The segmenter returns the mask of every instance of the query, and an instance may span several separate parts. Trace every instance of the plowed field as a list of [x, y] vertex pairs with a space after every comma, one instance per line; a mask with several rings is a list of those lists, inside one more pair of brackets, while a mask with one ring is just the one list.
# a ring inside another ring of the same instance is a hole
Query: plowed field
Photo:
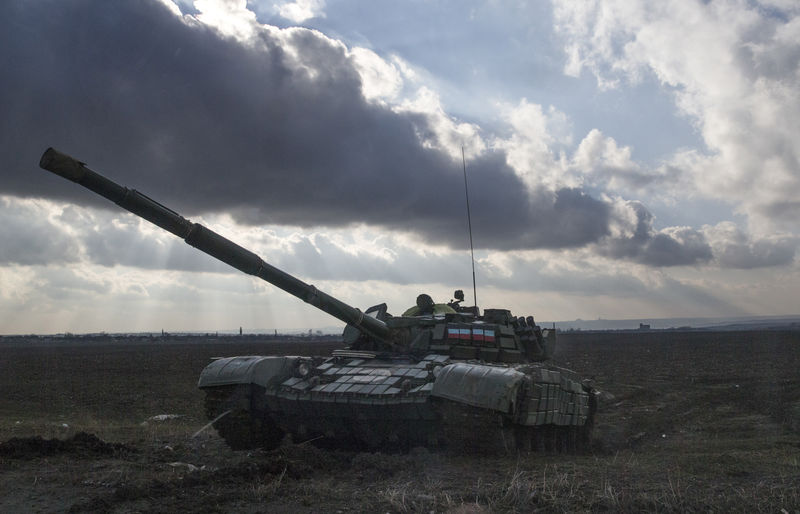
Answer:
[[199, 372], [213, 356], [260, 354], [326, 355], [337, 343], [260, 342], [229, 337], [28, 340], [4, 338], [0, 342], [0, 512], [464, 512], [580, 512], [585, 511], [800, 512], [800, 332], [655, 332], [560, 335], [556, 363], [592, 378], [603, 392], [591, 452], [583, 455], [433, 453], [421, 448], [395, 455], [324, 450], [308, 445], [287, 444], [271, 452], [229, 450], [211, 428], [192, 436], [205, 425], [202, 393], [195, 388]]

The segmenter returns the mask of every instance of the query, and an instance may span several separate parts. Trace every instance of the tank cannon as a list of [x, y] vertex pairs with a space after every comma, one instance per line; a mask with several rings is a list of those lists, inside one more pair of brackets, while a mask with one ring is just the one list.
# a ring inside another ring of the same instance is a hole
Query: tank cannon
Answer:
[[203, 370], [197, 385], [206, 392], [206, 414], [232, 448], [275, 447], [289, 434], [295, 440], [323, 440], [337, 446], [352, 444], [374, 448], [407, 448], [413, 445], [483, 448], [513, 448], [572, 451], [588, 443], [596, 405], [593, 387], [568, 370], [544, 363], [553, 355], [557, 332], [540, 328], [531, 317], [515, 317], [506, 309], [485, 309], [482, 316], [477, 306], [460, 306], [465, 295], [458, 290], [449, 304], [437, 304], [427, 295], [419, 295], [416, 305], [399, 316], [389, 315], [386, 304], [377, 304], [363, 312], [265, 262], [257, 255], [204, 226], [190, 221], [140, 192], [124, 187], [92, 170], [79, 161], [50, 147], [41, 158], [40, 167], [81, 185], [184, 240], [188, 244], [245, 273], [260, 278], [346, 323], [343, 339], [348, 346], [328, 357], [262, 356], [239, 356], [216, 359]]
[[50, 147], [42, 154], [39, 167], [79, 184], [182, 239], [188, 244], [243, 272], [260, 278], [369, 335], [381, 341], [389, 341], [389, 330], [385, 323], [375, 318], [366, 316], [360, 311], [267, 263], [255, 254], [200, 224], [190, 221], [138, 191], [120, 185], [86, 167], [83, 163]]

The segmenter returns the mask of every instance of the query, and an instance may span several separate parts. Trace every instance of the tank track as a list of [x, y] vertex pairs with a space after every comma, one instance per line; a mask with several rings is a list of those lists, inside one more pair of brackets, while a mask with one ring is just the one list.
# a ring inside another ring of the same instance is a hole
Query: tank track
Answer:
[[206, 415], [209, 420], [213, 420], [225, 412], [230, 411], [215, 422], [214, 427], [230, 448], [237, 450], [254, 449], [258, 448], [273, 449], [280, 445], [285, 433], [265, 414], [253, 408], [252, 398], [254, 386], [248, 385], [213, 387], [206, 388], [205, 407]]
[[[398, 451], [407, 451], [412, 447], [420, 444], [431, 447], [462, 453], [524, 452], [529, 451], [547, 454], [564, 453], [568, 454], [581, 453], [589, 450], [594, 416], [596, 409], [594, 398], [590, 396], [590, 414], [584, 426], [560, 426], [554, 425], [524, 426], [513, 423], [510, 418], [495, 411], [468, 406], [447, 400], [434, 399], [434, 408], [438, 412], [441, 423], [438, 429], [413, 430], [410, 426], [396, 432], [399, 439], [392, 442], [381, 440], [378, 446], [375, 439], [360, 437], [359, 425], [340, 420], [342, 426], [348, 425], [353, 432], [350, 438], [338, 438], [335, 442], [325, 438], [314, 441], [314, 445], [337, 448], [343, 447], [383, 449], [392, 448]], [[206, 387], [205, 409], [208, 419], [212, 420], [227, 411], [231, 411], [215, 422], [214, 427], [231, 449], [240, 450], [261, 448], [269, 450], [279, 446], [285, 434], [265, 412], [253, 407], [252, 400], [256, 386], [249, 385]], [[411, 438], [407, 437], [415, 431], [429, 435]]]

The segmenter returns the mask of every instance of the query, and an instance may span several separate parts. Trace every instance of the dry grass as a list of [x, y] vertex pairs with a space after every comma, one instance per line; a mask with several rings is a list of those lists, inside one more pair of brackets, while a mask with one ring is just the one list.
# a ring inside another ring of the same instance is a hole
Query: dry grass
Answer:
[[287, 467], [286, 466], [278, 477], [268, 479], [262, 483], [257, 483], [252, 485], [252, 495], [255, 500], [262, 501], [269, 499], [277, 492], [286, 474]]
[[479, 477], [472, 487], [457, 486], [451, 482], [405, 481], [393, 482], [380, 491], [379, 497], [398, 512], [448, 512], [458, 508], [483, 509], [490, 512], [591, 512], [602, 511], [625, 512], [709, 512], [776, 512], [782, 508], [791, 513], [800, 510], [800, 494], [796, 485], [800, 471], [791, 460], [776, 463], [777, 475], [753, 481], [719, 477], [712, 479], [689, 474], [677, 466], [664, 469], [663, 464], [669, 456], [642, 462], [625, 455], [557, 464], [552, 462], [539, 466], [530, 462], [524, 467], [509, 468], [505, 476], [497, 480], [484, 476]]

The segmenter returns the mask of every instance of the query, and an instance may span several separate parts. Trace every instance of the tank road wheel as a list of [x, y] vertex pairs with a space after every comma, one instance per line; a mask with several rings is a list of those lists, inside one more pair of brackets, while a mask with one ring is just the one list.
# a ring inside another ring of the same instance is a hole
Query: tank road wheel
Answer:
[[554, 425], [543, 425], [542, 428], [543, 432], [544, 444], [545, 453], [550, 454], [556, 453], [557, 446], [556, 443], [556, 431]]
[[567, 452], [571, 454], [575, 454], [579, 452], [578, 444], [579, 434], [579, 427], [575, 426], [566, 426], [567, 434]]
[[539, 453], [545, 453], [544, 434], [544, 429], [540, 426], [533, 426], [532, 443], [532, 451]]
[[515, 425], [514, 429], [515, 433], [516, 444], [517, 450], [528, 452], [532, 450], [533, 436], [534, 431], [532, 427], [519, 425]]
[[252, 386], [232, 386], [207, 388], [205, 403], [207, 417], [211, 420], [217, 419], [213, 426], [230, 447], [235, 450], [253, 449], [258, 448], [275, 449], [281, 442], [285, 434], [266, 413], [252, 408]]

